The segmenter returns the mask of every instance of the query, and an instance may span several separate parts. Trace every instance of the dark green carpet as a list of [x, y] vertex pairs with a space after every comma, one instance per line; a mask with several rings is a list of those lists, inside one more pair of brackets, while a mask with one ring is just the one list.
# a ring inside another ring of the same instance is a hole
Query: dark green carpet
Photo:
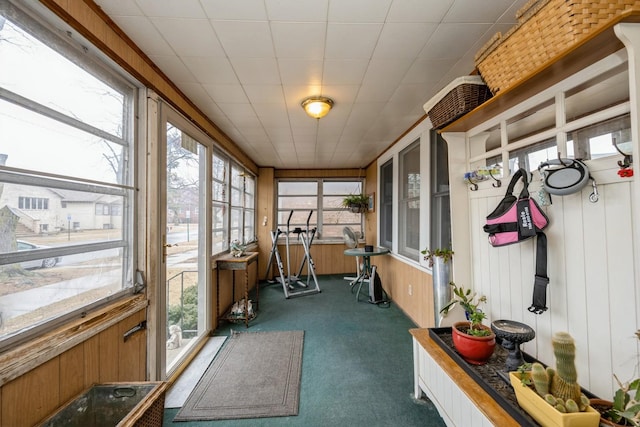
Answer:
[[[412, 342], [408, 329], [416, 326], [392, 303], [390, 308], [383, 308], [361, 301], [357, 303], [342, 276], [319, 276], [321, 293], [285, 299], [281, 285], [262, 282], [260, 292], [260, 309], [257, 318], [250, 324], [249, 331], [305, 330], [299, 412], [298, 416], [236, 420], [192, 422], [171, 422], [179, 409], [165, 409], [164, 426], [303, 426], [307, 427], [334, 426], [412, 426], [433, 427], [445, 425], [432, 404], [424, 400], [416, 401], [413, 397], [413, 365]], [[229, 335], [231, 330], [245, 331], [244, 325], [223, 322], [215, 335]]]

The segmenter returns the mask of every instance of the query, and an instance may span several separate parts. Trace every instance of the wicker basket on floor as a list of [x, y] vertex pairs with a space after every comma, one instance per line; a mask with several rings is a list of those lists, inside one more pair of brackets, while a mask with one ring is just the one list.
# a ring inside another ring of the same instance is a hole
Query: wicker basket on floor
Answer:
[[640, 0], [531, 0], [520, 9], [516, 15], [519, 23], [504, 35], [498, 33], [476, 54], [475, 63], [483, 78], [494, 94], [507, 89], [558, 57], [561, 53], [601, 26], [605, 25], [617, 16], [628, 10], [640, 10]]
[[424, 108], [432, 124], [433, 128], [439, 129], [454, 121], [475, 108], [493, 96], [487, 86], [479, 76], [467, 76], [457, 79], [440, 92], [431, 100], [425, 104]]

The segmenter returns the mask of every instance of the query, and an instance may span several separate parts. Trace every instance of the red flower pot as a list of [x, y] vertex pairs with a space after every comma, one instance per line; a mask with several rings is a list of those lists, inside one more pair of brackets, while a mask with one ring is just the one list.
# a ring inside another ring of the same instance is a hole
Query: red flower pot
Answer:
[[496, 344], [495, 335], [488, 326], [481, 325], [482, 329], [490, 330], [490, 335], [481, 337], [469, 335], [462, 331], [469, 329], [470, 322], [455, 322], [452, 327], [452, 336], [454, 345], [458, 353], [469, 363], [477, 365], [481, 365], [486, 363], [493, 353]]

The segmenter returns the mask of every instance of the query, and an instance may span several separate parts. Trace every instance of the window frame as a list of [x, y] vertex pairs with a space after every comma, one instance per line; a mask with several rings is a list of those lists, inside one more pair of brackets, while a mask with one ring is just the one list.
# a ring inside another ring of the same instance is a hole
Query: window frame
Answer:
[[[136, 125], [136, 117], [142, 98], [142, 86], [105, 57], [100, 51], [80, 36], [63, 38], [60, 34], [78, 35], [63, 22], [49, 21], [49, 15], [45, 18], [25, 5], [16, 5], [10, 1], [1, 1], [0, 8], [23, 31], [71, 62], [77, 67], [108, 85], [123, 96], [122, 127], [120, 135], [109, 133], [79, 119], [57, 111], [27, 97], [23, 97], [5, 88], [0, 88], [0, 99], [12, 105], [37, 115], [34, 119], [43, 118], [103, 139], [122, 147], [122, 182], [104, 182], [77, 176], [53, 174], [45, 171], [17, 168], [0, 164], [0, 182], [34, 188], [45, 188], [121, 197], [122, 234], [120, 239], [78, 243], [53, 247], [42, 247], [29, 251], [15, 251], [0, 254], [0, 265], [8, 265], [22, 262], [116, 249], [120, 251], [121, 287], [109, 295], [101, 297], [41, 320], [34, 321], [18, 330], [11, 331], [0, 338], [0, 350], [14, 346], [49, 331], [70, 320], [84, 317], [90, 312], [101, 309], [113, 301], [133, 294], [135, 290], [136, 271], [139, 267], [138, 252], [134, 230], [141, 228], [136, 222], [139, 197], [135, 190], [135, 177], [138, 172], [137, 156], [140, 137], [144, 129]], [[42, 211], [52, 209], [51, 200], [44, 198]], [[49, 231], [49, 224], [40, 224], [40, 232]], [[61, 32], [58, 26], [63, 27], [66, 32]], [[66, 203], [59, 207], [66, 210]]]
[[[342, 206], [325, 206], [324, 202], [325, 196], [323, 189], [323, 183], [343, 183], [347, 185], [355, 183], [359, 185], [360, 191], [364, 191], [365, 185], [365, 178], [277, 178], [275, 181], [275, 187], [274, 191], [276, 200], [274, 208], [276, 221], [276, 228], [283, 230], [286, 228], [286, 222], [280, 222], [280, 218], [287, 218], [291, 211], [304, 213], [305, 222], [311, 209], [312, 213], [309, 223], [310, 228], [316, 228], [316, 233], [314, 237], [314, 242], [333, 243], [343, 242], [344, 238], [341, 232], [339, 237], [326, 237], [324, 231], [326, 223], [323, 220], [325, 212], [339, 212], [347, 210]], [[312, 209], [290, 208], [280, 208], [280, 183], [310, 183], [315, 184], [315, 195], [305, 194], [289, 194], [285, 196], [289, 198], [302, 197], [315, 198], [315, 205]], [[334, 224], [332, 225], [340, 227], [349, 226], [357, 226], [360, 230], [354, 230], [359, 237], [360, 242], [365, 241], [364, 213], [359, 213], [359, 222], [345, 221]], [[343, 194], [331, 194], [330, 196], [339, 198], [355, 193], [345, 193]], [[295, 229], [295, 226], [306, 227], [306, 223], [289, 224]], [[315, 212], [315, 224], [313, 221], [313, 215]]]
[[[394, 239], [390, 248], [392, 256], [396, 257], [403, 262], [429, 270], [428, 265], [421, 254], [416, 257], [409, 257], [400, 253], [398, 240], [399, 230], [399, 194], [400, 190], [399, 179], [400, 172], [399, 161], [400, 152], [416, 142], [420, 145], [420, 194], [419, 199], [420, 213], [419, 242], [420, 251], [428, 246], [430, 239], [431, 208], [430, 193], [430, 186], [431, 178], [429, 172], [431, 132], [430, 122], [426, 120], [416, 126], [388, 150], [377, 159], [378, 177], [382, 177], [382, 167], [388, 164], [389, 160], [393, 162], [393, 169], [391, 226]], [[381, 228], [385, 225], [382, 220], [381, 209], [377, 209], [378, 226], [377, 241], [378, 246], [384, 246], [380, 240], [381, 236]], [[378, 179], [378, 193], [382, 195], [382, 181]], [[380, 208], [381, 197], [377, 202]]]

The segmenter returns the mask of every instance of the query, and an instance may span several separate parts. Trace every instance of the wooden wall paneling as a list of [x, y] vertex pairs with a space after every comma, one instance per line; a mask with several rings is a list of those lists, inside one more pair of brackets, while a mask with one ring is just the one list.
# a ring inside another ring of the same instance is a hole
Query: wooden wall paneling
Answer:
[[145, 319], [144, 312], [140, 312], [122, 321], [118, 324], [116, 341], [118, 354], [116, 359], [118, 364], [117, 375], [117, 381], [121, 382], [144, 381], [145, 377], [146, 367], [145, 358], [141, 358], [141, 355], [146, 355], [145, 349], [146, 343], [146, 329], [132, 334], [125, 342], [124, 337], [124, 333], [137, 325]]
[[[272, 279], [272, 272], [266, 273], [267, 266], [272, 246], [271, 231], [275, 230], [277, 223], [275, 216], [275, 195], [274, 168], [260, 168], [257, 180], [257, 209], [256, 214], [258, 243], [260, 252], [259, 259], [260, 269], [259, 278]], [[274, 258], [271, 269], [273, 271], [277, 271]], [[263, 221], [266, 216], [267, 221], [265, 225]]]
[[63, 353], [59, 356], [60, 362], [59, 386], [60, 404], [63, 404], [81, 392], [86, 388], [85, 383], [85, 353], [83, 344], [80, 344]]
[[83, 362], [84, 368], [84, 384], [85, 388], [92, 384], [100, 382], [100, 336], [96, 335], [88, 339], [82, 343], [84, 350], [84, 358]]
[[0, 425], [13, 427], [32, 426], [52, 412], [61, 404], [59, 389], [56, 385], [60, 383], [60, 362], [59, 357], [55, 357], [29, 372], [4, 385], [2, 389], [2, 418]]
[[100, 365], [99, 378], [99, 382], [117, 382], [119, 379], [119, 359], [119, 348], [118, 341], [122, 338], [120, 334], [120, 329], [118, 323], [105, 330], [99, 334], [99, 361]]

